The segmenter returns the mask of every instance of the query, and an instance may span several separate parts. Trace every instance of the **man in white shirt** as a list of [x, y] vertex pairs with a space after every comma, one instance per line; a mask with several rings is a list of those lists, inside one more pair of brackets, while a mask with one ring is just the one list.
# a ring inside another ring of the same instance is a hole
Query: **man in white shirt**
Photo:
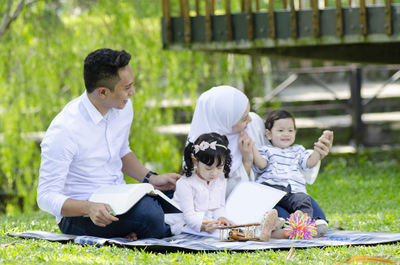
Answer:
[[121, 237], [126, 236], [131, 239], [155, 237], [159, 238], [171, 235], [170, 228], [164, 221], [164, 213], [158, 202], [150, 196], [146, 196], [126, 213], [117, 217], [108, 204], [89, 202], [89, 198], [93, 192], [103, 185], [124, 184], [123, 173], [136, 179], [141, 182], [148, 182], [157, 188], [163, 190], [173, 190], [180, 175], [173, 173], [158, 175], [146, 169], [131, 150], [129, 146], [129, 139], [130, 129], [133, 117], [133, 110], [130, 98], [135, 93], [133, 72], [129, 63], [131, 56], [127, 52], [108, 49], [99, 49], [89, 54], [86, 58], [84, 64], [84, 78], [86, 90], [81, 96], [69, 102], [51, 123], [41, 144], [42, 151], [37, 194], [37, 201], [40, 208], [56, 216], [58, 225], [63, 233], [107, 237]]

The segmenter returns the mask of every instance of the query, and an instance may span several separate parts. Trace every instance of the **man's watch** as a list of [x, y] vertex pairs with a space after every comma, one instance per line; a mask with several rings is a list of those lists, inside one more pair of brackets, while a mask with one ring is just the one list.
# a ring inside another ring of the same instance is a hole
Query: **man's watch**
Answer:
[[158, 175], [158, 174], [152, 171], [149, 171], [145, 176], [143, 180], [143, 183], [149, 183], [149, 179], [151, 176], [152, 175]]

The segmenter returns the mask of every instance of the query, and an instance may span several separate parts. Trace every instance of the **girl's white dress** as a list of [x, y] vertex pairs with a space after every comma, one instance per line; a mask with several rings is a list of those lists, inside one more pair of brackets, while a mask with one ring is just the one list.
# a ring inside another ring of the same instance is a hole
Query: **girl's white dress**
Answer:
[[221, 217], [225, 216], [225, 207], [226, 179], [223, 174], [208, 183], [197, 175], [195, 173], [190, 177], [182, 176], [177, 182], [173, 199], [180, 207], [183, 213], [181, 214], [170, 214], [166, 215], [166, 221], [171, 227], [172, 234], [179, 234], [183, 231], [188, 232], [200, 233], [200, 229], [203, 221], [214, 221]]

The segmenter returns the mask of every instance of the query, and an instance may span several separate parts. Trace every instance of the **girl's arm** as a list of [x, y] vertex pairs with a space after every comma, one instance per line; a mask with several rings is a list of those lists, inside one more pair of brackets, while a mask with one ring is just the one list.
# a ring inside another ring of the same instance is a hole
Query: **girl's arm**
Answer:
[[195, 191], [187, 181], [178, 181], [177, 184], [176, 190], [174, 194], [174, 198], [178, 201], [183, 214], [184, 221], [189, 227], [195, 231], [200, 232], [201, 230], [202, 222], [204, 217], [204, 213], [195, 211], [195, 207], [194, 194]]
[[267, 166], [268, 162], [266, 159], [261, 156], [254, 143], [253, 146], [253, 160], [256, 167], [260, 169], [264, 169]]

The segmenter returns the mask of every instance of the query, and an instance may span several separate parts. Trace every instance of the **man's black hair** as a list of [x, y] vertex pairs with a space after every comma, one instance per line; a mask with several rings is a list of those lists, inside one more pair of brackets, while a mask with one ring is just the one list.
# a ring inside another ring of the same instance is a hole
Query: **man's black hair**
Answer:
[[118, 72], [119, 69], [128, 65], [131, 58], [130, 54], [123, 50], [122, 51], [118, 51], [106, 48], [102, 48], [94, 51], [89, 54], [86, 58], [84, 62], [84, 76], [85, 86], [88, 93], [93, 92], [96, 88], [101, 87], [108, 87], [112, 92], [116, 84], [120, 79]]

